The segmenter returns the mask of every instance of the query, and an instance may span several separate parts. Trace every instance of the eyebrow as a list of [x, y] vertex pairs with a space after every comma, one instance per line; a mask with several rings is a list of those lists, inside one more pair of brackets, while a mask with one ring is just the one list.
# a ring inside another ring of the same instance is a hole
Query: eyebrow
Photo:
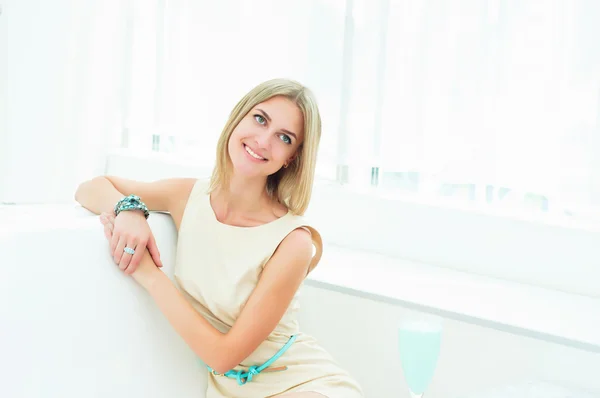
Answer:
[[[263, 115], [270, 123], [272, 120], [271, 118], [264, 110], [257, 108], [257, 112], [258, 111], [263, 114]], [[297, 138], [296, 134], [286, 129], [282, 129], [280, 130], [292, 136], [297, 140]]]

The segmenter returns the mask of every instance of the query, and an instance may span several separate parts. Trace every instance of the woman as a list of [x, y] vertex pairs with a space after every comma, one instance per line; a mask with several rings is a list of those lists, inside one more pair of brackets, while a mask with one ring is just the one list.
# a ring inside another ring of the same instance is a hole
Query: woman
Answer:
[[[207, 366], [209, 377], [207, 397], [225, 397], [350, 398], [363, 396], [359, 387], [310, 336], [300, 333], [296, 319], [298, 289], [306, 276], [318, 264], [322, 249], [320, 236], [302, 217], [310, 201], [321, 128], [319, 111], [312, 93], [297, 82], [278, 79], [259, 84], [234, 107], [218, 142], [216, 164], [210, 181], [183, 178], [144, 183], [113, 177], [99, 177], [81, 184], [76, 193], [76, 200], [101, 217], [115, 262], [147, 290], [174, 328]], [[170, 212], [179, 233], [174, 285], [157, 267], [162, 266], [157, 247], [146, 220], [149, 210]]]

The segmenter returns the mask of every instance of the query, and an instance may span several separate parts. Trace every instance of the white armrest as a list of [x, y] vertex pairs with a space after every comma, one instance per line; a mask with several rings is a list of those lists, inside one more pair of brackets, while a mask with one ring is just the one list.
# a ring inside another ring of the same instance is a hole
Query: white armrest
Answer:
[[[157, 397], [205, 397], [207, 371], [162, 315], [149, 295], [130, 278], [120, 271], [109, 256], [108, 245], [97, 217], [79, 209], [64, 210], [64, 206], [53, 211], [52, 207], [0, 208], [0, 375], [0, 397]], [[160, 248], [166, 274], [171, 277], [175, 256], [176, 232], [170, 217], [163, 214], [153, 214], [149, 220]]]

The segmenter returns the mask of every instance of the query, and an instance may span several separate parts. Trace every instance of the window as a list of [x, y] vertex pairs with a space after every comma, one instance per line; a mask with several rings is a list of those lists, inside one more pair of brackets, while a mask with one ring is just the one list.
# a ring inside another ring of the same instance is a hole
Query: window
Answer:
[[134, 31], [144, 40], [134, 41], [131, 104], [134, 136], [156, 150], [213, 163], [215, 144], [230, 110], [245, 92], [260, 81], [277, 76], [294, 78], [310, 86], [319, 98], [324, 124], [318, 176], [379, 194], [516, 211], [588, 218], [599, 213], [600, 191], [600, 50], [593, 39], [599, 35], [600, 4], [596, 1], [542, 2], [531, 0], [458, 0], [451, 2], [439, 0], [300, 0], [284, 2], [273, 0], [231, 0], [216, 2], [181, 0], [157, 0], [153, 3], [136, 1]]
[[494, 0], [490, 1], [420, 2], [392, 1], [389, 12], [381, 117], [382, 133], [380, 151], [375, 155], [380, 167], [378, 184], [384, 188], [530, 210], [570, 215], [590, 215], [585, 211], [600, 204], [600, 164], [597, 160], [600, 149], [600, 51], [592, 38], [598, 36], [597, 19], [600, 15], [600, 5], [592, 1], [550, 2]]
[[[174, 0], [170, 1], [155, 1], [156, 8], [148, 8], [146, 3], [136, 3], [138, 25], [134, 29], [142, 39], [137, 48], [134, 43], [133, 79], [139, 83], [132, 93], [132, 119], [137, 127], [132, 134], [146, 148], [151, 139], [153, 149], [186, 157], [196, 157], [212, 164], [217, 140], [229, 113], [237, 101], [252, 87], [262, 81], [275, 77], [293, 78], [306, 84], [316, 93], [325, 120], [319, 173], [335, 178], [336, 141], [340, 112], [341, 75], [344, 45], [344, 3], [336, 0], [300, 0], [285, 2], [273, 0], [231, 0], [215, 2]], [[154, 30], [162, 32], [155, 41], [148, 39]]]

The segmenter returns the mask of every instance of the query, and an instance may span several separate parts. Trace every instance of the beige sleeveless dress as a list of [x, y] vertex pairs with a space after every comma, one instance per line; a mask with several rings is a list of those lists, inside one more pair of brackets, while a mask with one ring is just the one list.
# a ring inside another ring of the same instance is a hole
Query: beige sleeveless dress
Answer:
[[[303, 218], [290, 213], [272, 222], [254, 227], [237, 227], [224, 224], [218, 221], [210, 204], [210, 198], [207, 193], [208, 181], [198, 179], [189, 197], [180, 227], [177, 248], [175, 279], [178, 287], [199, 313], [221, 332], [227, 332], [234, 324], [260, 278], [262, 269], [285, 237], [296, 228], [307, 227], [313, 234], [313, 238], [320, 242], [318, 232], [304, 222]], [[315, 391], [331, 398], [356, 398], [363, 397], [360, 387], [348, 374], [339, 367], [327, 352], [318, 345], [313, 337], [300, 333], [296, 315], [299, 307], [297, 294], [277, 327], [260, 346], [234, 370], [246, 370], [253, 365], [261, 365], [270, 358], [296, 333], [297, 339], [272, 367], [288, 366], [287, 370], [269, 373], [261, 373], [241, 387], [235, 379], [209, 374], [207, 398], [228, 397], [261, 398], [270, 397], [287, 392]], [[313, 268], [320, 257], [320, 247], [313, 261]]]

